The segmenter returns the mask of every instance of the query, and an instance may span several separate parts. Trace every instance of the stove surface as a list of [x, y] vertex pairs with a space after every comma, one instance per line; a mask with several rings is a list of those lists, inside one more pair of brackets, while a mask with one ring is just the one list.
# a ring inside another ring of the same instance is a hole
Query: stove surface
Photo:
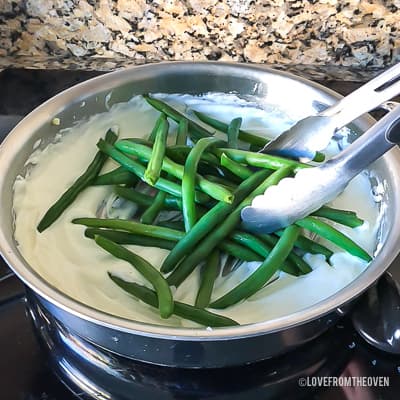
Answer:
[[[368, 345], [355, 333], [349, 321], [344, 320], [321, 337], [297, 350], [281, 357], [247, 366], [211, 371], [182, 370], [152, 366], [136, 363], [131, 368], [133, 381], [129, 387], [129, 397], [121, 397], [110, 395], [109, 399], [146, 399], [150, 398], [167, 399], [245, 399], [302, 398], [320, 400], [381, 400], [397, 399], [400, 392], [400, 358], [376, 350]], [[64, 376], [64, 385], [53, 371], [57, 371], [56, 363], [72, 361], [71, 354], [61, 353], [50, 359], [42, 340], [35, 329], [28, 314], [24, 287], [0, 258], [0, 398], [7, 400], [62, 400], [78, 398], [83, 399], [89, 398], [80, 387]], [[19, 119], [45, 100], [63, 89], [97, 74], [96, 72], [70, 71], [7, 70], [0, 73], [0, 86], [4, 90], [0, 106], [0, 141]], [[299, 378], [306, 377], [381, 377], [389, 379], [389, 386], [364, 387], [302, 387]], [[351, 82], [330, 82], [329, 86], [345, 94], [359, 85]]]

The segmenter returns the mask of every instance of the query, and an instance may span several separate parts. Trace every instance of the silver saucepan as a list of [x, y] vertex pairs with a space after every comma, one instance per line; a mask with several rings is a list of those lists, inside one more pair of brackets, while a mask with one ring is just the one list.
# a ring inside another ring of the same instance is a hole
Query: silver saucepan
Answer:
[[[135, 94], [152, 92], [200, 94], [206, 92], [234, 92], [244, 96], [250, 95], [262, 100], [277, 104], [287, 111], [306, 105], [310, 108], [319, 104], [330, 105], [340, 98], [338, 94], [319, 85], [287, 73], [276, 71], [260, 66], [214, 62], [194, 63], [178, 62], [146, 65], [115, 72], [92, 79], [67, 90], [54, 97], [33, 111], [17, 125], [2, 144], [0, 150], [0, 189], [1, 203], [0, 250], [5, 260], [26, 285], [37, 302], [71, 333], [105, 349], [128, 358], [161, 365], [195, 368], [221, 367], [246, 363], [268, 358], [288, 351], [318, 336], [338, 320], [349, 308], [353, 300], [357, 297], [379, 278], [394, 259], [400, 249], [398, 244], [400, 212], [400, 152], [397, 148], [392, 150], [373, 165], [376, 176], [386, 182], [387, 189], [385, 194], [386, 216], [381, 227], [381, 236], [383, 245], [369, 266], [357, 279], [334, 295], [304, 310], [273, 320], [236, 327], [208, 330], [204, 329], [174, 328], [152, 325], [120, 318], [94, 309], [71, 298], [39, 276], [20, 254], [13, 236], [13, 217], [12, 202], [13, 184], [17, 175], [21, 173], [36, 141], [41, 138], [43, 143], [50, 143], [59, 129], [49, 122], [56, 116], [61, 119], [64, 127], [71, 126], [74, 122], [100, 112], [104, 112], [110, 104], [127, 101]], [[363, 132], [374, 122], [372, 118], [365, 116], [353, 122], [357, 132]]]

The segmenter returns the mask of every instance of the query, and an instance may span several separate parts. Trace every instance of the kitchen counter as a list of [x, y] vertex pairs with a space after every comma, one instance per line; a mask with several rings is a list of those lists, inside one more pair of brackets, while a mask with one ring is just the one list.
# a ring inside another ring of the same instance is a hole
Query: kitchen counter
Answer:
[[107, 71], [133, 64], [169, 60], [217, 60], [261, 63], [295, 71], [305, 71], [304, 75], [315, 79], [327, 75], [338, 79], [365, 80], [386, 66], [400, 60], [400, 0], [384, 0], [372, 2], [364, 0], [288, 0], [218, 0], [86, 0], [0, 0], [0, 70], [9, 67], [94, 70]]

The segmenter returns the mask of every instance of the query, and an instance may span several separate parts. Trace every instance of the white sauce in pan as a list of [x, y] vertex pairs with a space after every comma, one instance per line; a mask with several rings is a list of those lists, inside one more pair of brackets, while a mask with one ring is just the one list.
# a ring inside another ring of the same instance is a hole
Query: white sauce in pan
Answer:
[[[148, 284], [135, 269], [127, 263], [116, 259], [97, 246], [92, 240], [84, 237], [84, 227], [72, 224], [71, 219], [79, 217], [95, 217], [99, 204], [112, 193], [112, 188], [107, 186], [93, 187], [86, 189], [52, 226], [39, 235], [36, 230], [36, 226], [46, 211], [85, 169], [97, 151], [96, 143], [111, 126], [119, 125], [119, 137], [147, 136], [151, 130], [158, 114], [139, 97], [134, 97], [130, 102], [113, 105], [108, 112], [96, 115], [63, 133], [63, 137], [43, 150], [37, 150], [28, 161], [35, 165], [25, 177], [20, 177], [15, 183], [14, 207], [15, 213], [15, 236], [21, 253], [30, 265], [52, 285], [81, 302], [111, 314], [149, 323], [180, 326], [197, 326], [193, 323], [174, 317], [164, 321], [160, 319], [157, 311], [131, 297], [114, 284], [107, 276], [107, 270], [125, 279]], [[216, 312], [230, 317], [243, 324], [267, 320], [283, 316], [303, 309], [330, 296], [355, 279], [366, 268], [367, 263], [337, 249], [331, 260], [332, 266], [327, 264], [323, 256], [306, 254], [305, 258], [315, 270], [307, 275], [296, 278], [281, 272], [279, 278], [249, 299], [226, 310], [216, 310]], [[292, 122], [277, 108], [270, 106], [266, 112], [232, 96], [214, 94], [202, 97], [182, 96], [169, 96], [169, 101], [184, 102], [197, 110], [205, 112], [227, 122], [238, 115], [243, 117], [243, 129], [273, 137], [287, 128]], [[343, 194], [332, 203], [334, 207], [353, 210], [367, 222], [362, 226], [353, 230], [336, 224], [336, 227], [349, 236], [372, 255], [376, 248], [379, 208], [372, 195], [370, 183], [367, 174], [361, 174], [353, 180]], [[247, 263], [226, 277], [218, 278], [214, 292], [215, 299], [240, 282], [257, 267], [258, 263]], [[174, 294], [175, 299], [193, 304], [198, 284], [198, 274], [196, 270]], [[129, 248], [149, 261], [155, 266], [160, 266], [167, 253], [164, 249], [129, 246]], [[110, 160], [106, 165], [107, 171], [115, 168], [116, 164]], [[334, 144], [331, 151], [338, 151]]]

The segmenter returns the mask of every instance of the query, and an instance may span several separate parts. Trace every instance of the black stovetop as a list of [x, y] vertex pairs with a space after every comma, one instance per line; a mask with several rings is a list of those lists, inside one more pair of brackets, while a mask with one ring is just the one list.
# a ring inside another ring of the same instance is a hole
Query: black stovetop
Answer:
[[[143, 391], [143, 384], [132, 392], [132, 399], [156, 398], [160, 399], [253, 399], [283, 398], [275, 390], [292, 372], [293, 367], [299, 367], [305, 376], [321, 375], [344, 376], [371, 376], [388, 378], [390, 383], [389, 387], [332, 387], [302, 389], [299, 385], [293, 389], [288, 386], [289, 391], [284, 398], [303, 398], [319, 400], [374, 400], [379, 399], [386, 400], [397, 399], [400, 392], [400, 357], [386, 354], [369, 346], [355, 333], [349, 321], [343, 320], [320, 338], [296, 351], [281, 357], [252, 365], [216, 371], [183, 371], [160, 367], [153, 367], [137, 364], [136, 368], [143, 377], [147, 373], [160, 382], [150, 390]], [[37, 339], [36, 334], [26, 309], [24, 287], [0, 259], [0, 399], [9, 400], [63, 400], [77, 398], [54, 374], [48, 360]], [[0, 86], [2, 90], [2, 98], [0, 102], [0, 138], [19, 118], [56, 93], [78, 82], [99, 74], [95, 72], [73, 71], [7, 70], [0, 73]], [[356, 88], [360, 84], [349, 82], [327, 82], [328, 86], [332, 87], [344, 94]], [[271, 370], [271, 365], [276, 366], [279, 373], [274, 381], [266, 372]], [[168, 385], [162, 384], [168, 378]], [[80, 398], [86, 398], [84, 394], [80, 394]], [[182, 388], [191, 388], [190, 392]]]

